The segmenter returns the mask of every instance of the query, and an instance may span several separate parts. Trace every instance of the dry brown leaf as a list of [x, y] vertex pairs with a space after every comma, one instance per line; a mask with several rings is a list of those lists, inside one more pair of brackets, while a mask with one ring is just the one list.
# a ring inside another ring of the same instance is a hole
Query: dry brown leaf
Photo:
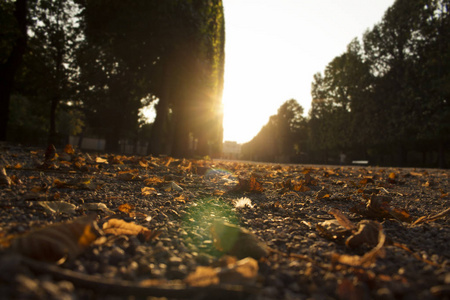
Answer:
[[361, 203], [351, 208], [350, 211], [357, 213], [369, 218], [392, 218], [392, 217], [404, 222], [411, 222], [412, 220], [411, 216], [405, 210], [395, 207], [390, 204], [392, 198], [388, 196], [371, 195], [371, 196], [366, 205]]
[[135, 206], [128, 203], [127, 203], [120, 205], [118, 208], [118, 210], [125, 213], [129, 213], [136, 208], [135, 207]]
[[189, 286], [198, 286], [202, 287], [212, 285], [222, 284], [241, 285], [247, 285], [255, 283], [258, 273], [258, 263], [255, 259], [248, 257], [236, 262], [235, 259], [230, 259], [226, 261], [226, 265], [217, 268], [200, 266], [196, 268], [196, 269], [193, 273], [189, 274], [185, 281]]
[[147, 168], [149, 166], [147, 161], [143, 160], [140, 160], [139, 163], [140, 166], [144, 168]]
[[63, 153], [66, 153], [70, 155], [73, 155], [75, 152], [71, 144], [66, 144], [66, 145], [63, 151], [65, 152]]
[[144, 183], [147, 185], [155, 185], [160, 184], [164, 182], [164, 179], [161, 178], [156, 176], [151, 176], [153, 177], [150, 177], [144, 180]]
[[439, 219], [449, 214], [450, 212], [450, 208], [447, 208], [441, 212], [433, 215], [427, 216], [423, 216], [414, 221], [412, 225], [418, 225], [416, 224], [431, 222]]
[[366, 220], [364, 220], [358, 223], [358, 231], [349, 237], [346, 241], [346, 245], [349, 247], [357, 247], [365, 243], [370, 246], [376, 246], [378, 242], [379, 230], [380, 225], [378, 222]]
[[109, 220], [103, 224], [103, 230], [105, 234], [122, 235], [133, 235], [138, 236], [136, 235], [142, 234], [147, 241], [152, 239], [159, 235], [159, 231], [153, 231], [140, 225], [133, 223], [129, 223], [123, 220], [113, 218]]
[[253, 258], [258, 259], [268, 254], [267, 248], [254, 234], [243, 228], [220, 220], [215, 220], [210, 228], [214, 243], [217, 249], [238, 258], [252, 257]]
[[143, 187], [141, 190], [141, 194], [145, 196], [154, 195], [152, 194], [157, 194], [157, 192], [155, 188], [151, 187]]
[[333, 209], [328, 213], [334, 216], [341, 226], [349, 230], [353, 230], [356, 229], [354, 224], [339, 210], [337, 209]]
[[258, 181], [254, 175], [252, 175], [249, 179], [245, 179], [240, 177], [238, 179], [238, 184], [230, 191], [233, 192], [249, 192], [260, 193], [264, 191], [262, 184]]
[[54, 224], [43, 228], [32, 231], [26, 235], [15, 238], [11, 243], [11, 250], [34, 259], [44, 261], [61, 263], [68, 259], [73, 259], [84, 251], [101, 233], [96, 229], [95, 216], [89, 216], [76, 219], [71, 222]]
[[376, 262], [376, 258], [384, 255], [383, 247], [386, 241], [386, 237], [383, 231], [381, 224], [377, 223], [378, 229], [378, 244], [371, 250], [362, 256], [356, 255], [344, 255], [346, 254], [341, 255], [336, 253], [332, 254], [332, 263], [339, 263], [350, 266], [367, 268], [371, 266]]
[[258, 262], [254, 259], [250, 257], [245, 258], [238, 261], [233, 265], [221, 269], [218, 273], [219, 278], [221, 283], [232, 284], [251, 284], [255, 283], [258, 273]]
[[214, 268], [206, 266], [198, 266], [194, 272], [188, 275], [185, 281], [188, 285], [192, 286], [203, 287], [211, 285], [215, 285], [219, 284], [219, 278], [217, 275], [218, 271]]

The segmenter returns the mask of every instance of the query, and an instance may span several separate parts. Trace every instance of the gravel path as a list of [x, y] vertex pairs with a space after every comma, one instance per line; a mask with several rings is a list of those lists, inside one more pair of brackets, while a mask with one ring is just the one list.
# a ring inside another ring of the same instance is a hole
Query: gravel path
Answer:
[[285, 165], [202, 160], [179, 160], [168, 157], [156, 158], [80, 153], [68, 147], [56, 151], [2, 145], [0, 149], [0, 242], [3, 247], [0, 258], [0, 299], [149, 299], [153, 298], [227, 299], [450, 299], [450, 231], [449, 220], [450, 186], [448, 170], [337, 166]]

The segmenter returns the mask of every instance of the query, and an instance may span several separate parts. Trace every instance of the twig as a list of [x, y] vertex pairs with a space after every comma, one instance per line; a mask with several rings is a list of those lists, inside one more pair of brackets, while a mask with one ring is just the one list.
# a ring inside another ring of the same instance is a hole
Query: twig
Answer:
[[156, 297], [179, 298], [190, 298], [203, 295], [212, 298], [224, 298], [228, 299], [241, 298], [258, 292], [259, 288], [255, 286], [231, 285], [226, 285], [222, 284], [218, 285], [202, 287], [193, 287], [180, 283], [165, 284], [157, 286], [147, 286], [129, 281], [113, 279], [101, 278], [94, 276], [77, 272], [46, 263], [40, 262], [23, 257], [22, 262], [34, 272], [39, 273], [50, 274], [56, 278], [62, 280], [66, 280], [71, 282], [76, 286], [96, 291], [103, 294], [126, 295], [131, 295], [141, 297], [146, 297], [151, 296]]

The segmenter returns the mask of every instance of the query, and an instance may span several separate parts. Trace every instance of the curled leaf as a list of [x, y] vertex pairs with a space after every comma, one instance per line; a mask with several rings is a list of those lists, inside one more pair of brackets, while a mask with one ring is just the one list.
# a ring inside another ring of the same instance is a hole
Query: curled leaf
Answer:
[[384, 255], [383, 247], [386, 241], [386, 237], [383, 231], [381, 224], [375, 222], [378, 230], [378, 243], [373, 249], [366, 253], [362, 256], [356, 255], [342, 255], [335, 253], [332, 255], [332, 259], [333, 263], [339, 263], [355, 267], [360, 267], [367, 268], [371, 266], [376, 262], [376, 258]]
[[374, 221], [364, 220], [358, 223], [358, 231], [349, 237], [346, 241], [346, 245], [349, 247], [357, 247], [363, 244], [366, 244], [370, 246], [376, 246], [378, 242], [379, 230], [379, 223]]
[[7, 175], [5, 168], [1, 168], [0, 171], [0, 185], [5, 185], [10, 186], [12, 182], [10, 178]]

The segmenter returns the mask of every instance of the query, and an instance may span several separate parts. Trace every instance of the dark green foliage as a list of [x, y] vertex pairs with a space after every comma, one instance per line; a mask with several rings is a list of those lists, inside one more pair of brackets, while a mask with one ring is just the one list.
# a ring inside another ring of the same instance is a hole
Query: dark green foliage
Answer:
[[[347, 162], [354, 160], [368, 160], [371, 164], [445, 167], [450, 145], [450, 0], [397, 0], [386, 12], [382, 20], [364, 35], [362, 44], [356, 39], [350, 43], [345, 53], [334, 58], [327, 66], [323, 74], [317, 73], [312, 84], [312, 102], [307, 125], [308, 137], [306, 143], [307, 155], [299, 161], [315, 163], [339, 163], [339, 154], [344, 153], [347, 157]], [[278, 138], [284, 135], [276, 131], [277, 116], [274, 116], [255, 138], [244, 147], [248, 154], [254, 154], [255, 149], [263, 149], [255, 158], [272, 160], [291, 153]], [[294, 137], [292, 143], [299, 142]], [[290, 130], [284, 129], [286, 135]]]
[[307, 131], [305, 118], [302, 116], [303, 112], [303, 108], [293, 99], [285, 102], [278, 110], [277, 114], [270, 117], [269, 121], [253, 139], [248, 143], [244, 145], [242, 150], [245, 157], [248, 159], [263, 161], [289, 162], [297, 159], [302, 152], [306, 150], [306, 133]]

